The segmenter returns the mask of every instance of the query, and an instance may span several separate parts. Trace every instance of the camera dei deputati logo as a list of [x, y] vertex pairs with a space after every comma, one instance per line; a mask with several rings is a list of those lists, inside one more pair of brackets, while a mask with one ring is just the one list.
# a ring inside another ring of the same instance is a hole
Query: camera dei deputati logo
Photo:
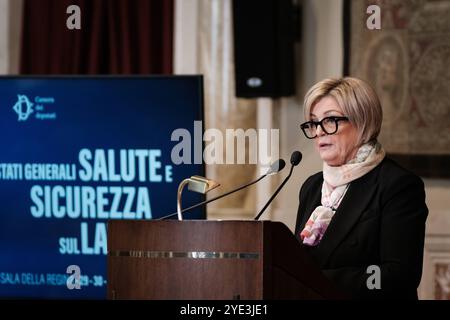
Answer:
[[36, 96], [31, 100], [27, 95], [23, 94], [17, 94], [17, 101], [14, 105], [12, 109], [17, 113], [19, 123], [27, 120], [31, 117], [37, 120], [57, 120], [57, 114], [55, 111], [55, 104], [56, 100], [55, 97], [51, 96], [44, 97], [40, 96]]
[[13, 110], [17, 113], [18, 117], [18, 121], [26, 121], [33, 112], [34, 112], [33, 107], [34, 104], [30, 101], [26, 95], [22, 95], [18, 94], [18, 99], [14, 106], [13, 105]]

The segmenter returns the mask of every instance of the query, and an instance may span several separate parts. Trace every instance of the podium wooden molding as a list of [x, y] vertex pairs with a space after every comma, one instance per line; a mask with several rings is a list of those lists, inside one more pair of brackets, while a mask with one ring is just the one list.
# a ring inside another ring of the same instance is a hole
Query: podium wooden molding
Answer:
[[341, 295], [319, 270], [287, 227], [280, 222], [262, 221], [223, 221], [189, 220], [182, 221], [170, 220], [157, 221], [111, 220], [108, 226], [108, 299], [146, 299], [223, 300], [240, 299], [244, 300], [259, 299], [340, 299]]

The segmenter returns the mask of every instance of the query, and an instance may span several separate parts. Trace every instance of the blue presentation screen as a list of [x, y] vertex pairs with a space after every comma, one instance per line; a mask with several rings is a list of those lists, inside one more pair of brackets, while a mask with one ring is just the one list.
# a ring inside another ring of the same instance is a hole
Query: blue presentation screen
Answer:
[[[203, 112], [202, 78], [198, 76], [161, 77], [3, 77], [0, 81], [0, 297], [105, 299], [106, 295], [107, 223], [108, 219], [155, 219], [176, 211], [176, 197], [178, 184], [185, 178], [195, 175], [205, 175], [201, 161], [173, 161], [177, 154], [185, 159], [195, 150], [180, 149], [181, 135], [173, 134], [177, 130], [194, 139], [194, 135], [201, 135]], [[186, 192], [183, 202], [184, 208], [202, 200], [201, 196]], [[186, 214], [186, 218], [204, 219], [204, 209]]]

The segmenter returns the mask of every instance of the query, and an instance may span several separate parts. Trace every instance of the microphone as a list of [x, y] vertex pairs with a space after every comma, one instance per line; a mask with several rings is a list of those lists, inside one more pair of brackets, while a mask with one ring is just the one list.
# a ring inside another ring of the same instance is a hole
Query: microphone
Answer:
[[[286, 164], [283, 159], [279, 159], [272, 163], [270, 167], [266, 173], [255, 180], [252, 181], [237, 188], [223, 194], [210, 199], [199, 203], [185, 209], [181, 210], [182, 213], [193, 209], [219, 199], [248, 187], [258, 182], [264, 178], [269, 175], [277, 174], [279, 172], [284, 168]], [[163, 220], [169, 218], [178, 214], [177, 212], [170, 214], [157, 219], [155, 220]]]
[[290, 171], [288, 175], [277, 189], [275, 192], [260, 211], [256, 217], [255, 216], [254, 220], [259, 220], [259, 219], [262, 214], [281, 190], [292, 175], [293, 169], [296, 166], [301, 162], [302, 158], [302, 154], [298, 151], [294, 151], [291, 155], [290, 161], [291, 165]]

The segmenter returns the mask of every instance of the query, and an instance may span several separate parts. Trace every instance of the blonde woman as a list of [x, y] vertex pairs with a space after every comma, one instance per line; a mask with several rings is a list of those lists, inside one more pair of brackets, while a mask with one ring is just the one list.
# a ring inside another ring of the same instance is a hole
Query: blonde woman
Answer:
[[325, 275], [343, 291], [353, 298], [390, 298], [417, 299], [417, 288], [420, 282], [422, 270], [425, 223], [428, 213], [425, 201], [424, 185], [421, 179], [385, 156], [385, 151], [377, 140], [381, 127], [383, 115], [379, 100], [373, 89], [365, 82], [356, 78], [347, 77], [340, 79], [326, 79], [314, 85], [306, 94], [304, 104], [305, 122], [300, 125], [305, 137], [312, 140], [323, 162], [323, 171], [309, 177], [300, 189], [299, 206], [296, 227], [296, 236], [320, 267]]

